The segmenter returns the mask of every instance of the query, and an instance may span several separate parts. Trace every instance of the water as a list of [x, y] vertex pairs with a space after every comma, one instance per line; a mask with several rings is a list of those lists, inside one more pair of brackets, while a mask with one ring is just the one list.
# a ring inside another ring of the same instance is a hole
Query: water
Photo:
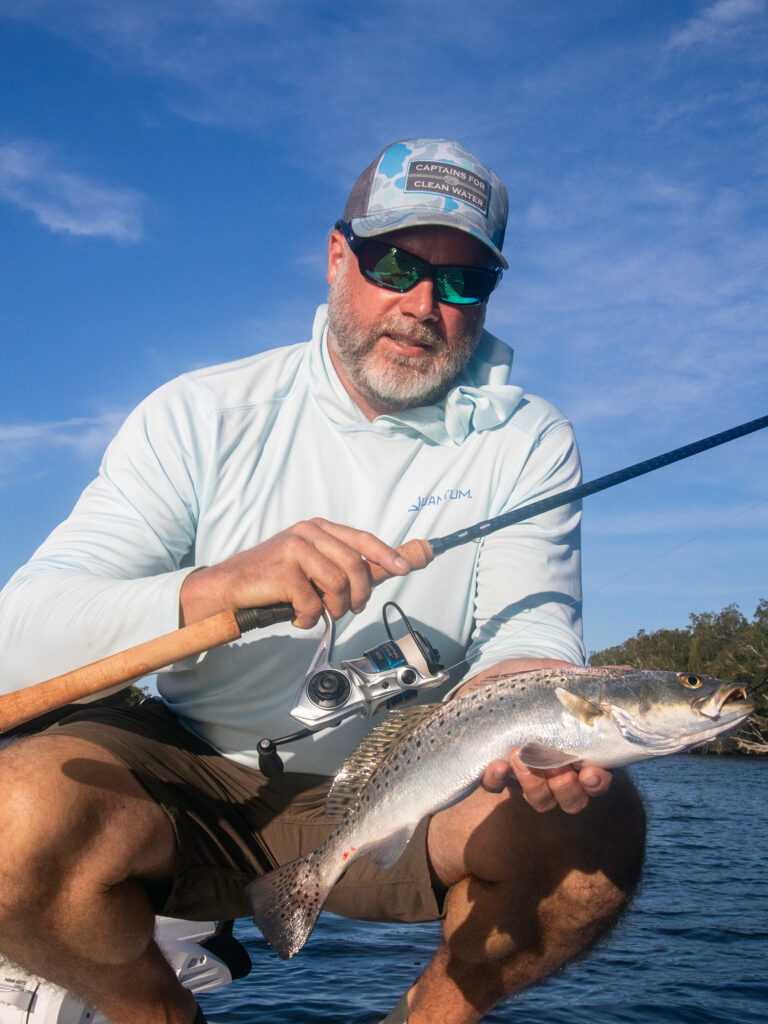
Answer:
[[[641, 889], [625, 918], [601, 945], [545, 983], [497, 1007], [484, 1020], [502, 1024], [763, 1024], [768, 1020], [768, 811], [765, 804], [768, 761], [677, 756], [636, 765], [632, 773], [644, 795], [649, 817], [648, 855]], [[250, 977], [200, 999], [205, 1013], [218, 1024], [328, 1024], [373, 1024], [383, 1018], [430, 959], [439, 937], [439, 925], [404, 926], [355, 923], [324, 914], [305, 949], [289, 962], [281, 962], [248, 922], [238, 922], [235, 933], [247, 945], [255, 966]]]

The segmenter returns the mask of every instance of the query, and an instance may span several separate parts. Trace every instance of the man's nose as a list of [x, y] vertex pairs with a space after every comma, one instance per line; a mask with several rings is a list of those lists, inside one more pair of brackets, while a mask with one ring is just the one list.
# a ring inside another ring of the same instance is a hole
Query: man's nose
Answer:
[[433, 281], [428, 278], [424, 278], [408, 291], [402, 294], [399, 303], [400, 308], [403, 313], [411, 316], [420, 321], [436, 321], [440, 319], [440, 313], [436, 289]]

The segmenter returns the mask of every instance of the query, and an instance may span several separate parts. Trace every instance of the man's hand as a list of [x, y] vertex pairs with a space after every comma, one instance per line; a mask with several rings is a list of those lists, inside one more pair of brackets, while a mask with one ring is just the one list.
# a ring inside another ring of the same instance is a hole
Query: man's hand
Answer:
[[567, 813], [575, 814], [587, 807], [590, 798], [606, 792], [611, 784], [612, 776], [610, 772], [593, 766], [587, 766], [577, 770], [569, 766], [546, 770], [532, 769], [521, 763], [513, 750], [509, 762], [498, 760], [491, 763], [485, 771], [482, 782], [484, 787], [493, 792], [501, 791], [509, 782], [513, 773], [521, 787], [524, 799], [537, 811], [544, 812], [559, 807]]
[[[521, 763], [512, 750], [509, 762], [500, 759], [493, 762], [486, 768], [482, 781], [483, 787], [492, 792], [501, 792], [515, 776], [522, 789], [524, 799], [538, 812], [550, 811], [558, 807], [567, 813], [577, 813], [586, 807], [590, 798], [605, 793], [611, 784], [612, 774], [607, 770], [592, 766], [586, 766], [578, 770], [569, 766], [546, 770], [532, 769]], [[492, 682], [492, 677], [504, 674], [550, 668], [579, 667], [566, 662], [552, 659], [509, 659], [471, 678], [458, 692], [457, 696]]]
[[371, 595], [372, 583], [367, 560], [380, 564], [392, 575], [402, 576], [408, 573], [409, 565], [396, 551], [369, 533], [317, 518], [296, 524], [261, 544], [214, 565], [196, 570], [185, 579], [180, 592], [180, 621], [182, 625], [193, 623], [223, 610], [265, 606], [283, 602], [292, 603], [296, 613], [294, 626], [310, 629], [319, 620], [324, 605], [336, 620], [348, 611], [361, 612]]

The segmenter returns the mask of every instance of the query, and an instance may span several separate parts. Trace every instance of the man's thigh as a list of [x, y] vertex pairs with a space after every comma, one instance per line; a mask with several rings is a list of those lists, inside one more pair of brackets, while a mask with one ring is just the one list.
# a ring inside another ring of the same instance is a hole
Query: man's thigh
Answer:
[[[251, 915], [245, 888], [255, 876], [320, 847], [336, 825], [325, 814], [325, 801], [331, 780], [321, 776], [291, 773], [273, 779], [220, 755], [205, 742], [182, 727], [160, 701], [149, 701], [134, 709], [86, 708], [51, 728], [50, 735], [71, 736], [101, 745], [124, 764], [143, 791], [165, 813], [175, 839], [175, 855], [170, 877], [150, 892], [156, 913], [191, 919], [226, 919]], [[432, 887], [426, 847], [427, 821], [423, 822], [401, 860], [390, 869], [378, 869], [367, 856], [355, 862], [334, 889], [327, 903], [328, 911], [360, 919], [401, 921], [432, 920], [441, 915]]]

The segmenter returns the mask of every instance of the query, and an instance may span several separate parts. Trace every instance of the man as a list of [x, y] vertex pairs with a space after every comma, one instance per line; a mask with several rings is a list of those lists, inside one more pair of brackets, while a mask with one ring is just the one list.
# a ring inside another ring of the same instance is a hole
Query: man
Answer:
[[[409, 140], [386, 148], [360, 177], [328, 242], [329, 305], [318, 312], [311, 342], [183, 376], [155, 393], [131, 415], [75, 509], [6, 587], [0, 610], [8, 690], [42, 679], [222, 610], [290, 601], [295, 621], [173, 667], [158, 680], [162, 700], [130, 712], [87, 710], [2, 752], [4, 858], [0, 867], [0, 944], [9, 958], [75, 991], [118, 1024], [203, 1021], [198, 1007], [177, 982], [152, 940], [153, 915], [226, 918], [249, 913], [243, 887], [256, 875], [320, 845], [331, 828], [322, 811], [330, 775], [372, 725], [357, 716], [281, 748], [287, 773], [271, 781], [258, 772], [257, 741], [295, 731], [289, 712], [318, 638], [307, 636], [325, 608], [338, 622], [337, 660], [354, 657], [381, 641], [381, 603], [395, 599], [439, 648], [447, 666], [470, 664], [473, 681], [504, 672], [580, 662], [578, 509], [561, 509], [446, 554], [423, 573], [413, 573], [389, 543], [439, 535], [575, 484], [579, 458], [568, 422], [549, 404], [507, 384], [511, 352], [483, 329], [486, 303], [501, 274], [508, 197], [501, 180], [461, 146], [442, 140]], [[472, 796], [422, 823], [396, 866], [384, 871], [360, 857], [334, 889], [326, 909], [371, 920], [444, 920], [444, 943], [386, 1022], [476, 1022], [498, 1001], [552, 972], [593, 943], [613, 923], [636, 883], [642, 852], [643, 813], [627, 779], [591, 768], [534, 774], [513, 760], [492, 763]], [[373, 593], [366, 561], [378, 562], [394, 577]]]

